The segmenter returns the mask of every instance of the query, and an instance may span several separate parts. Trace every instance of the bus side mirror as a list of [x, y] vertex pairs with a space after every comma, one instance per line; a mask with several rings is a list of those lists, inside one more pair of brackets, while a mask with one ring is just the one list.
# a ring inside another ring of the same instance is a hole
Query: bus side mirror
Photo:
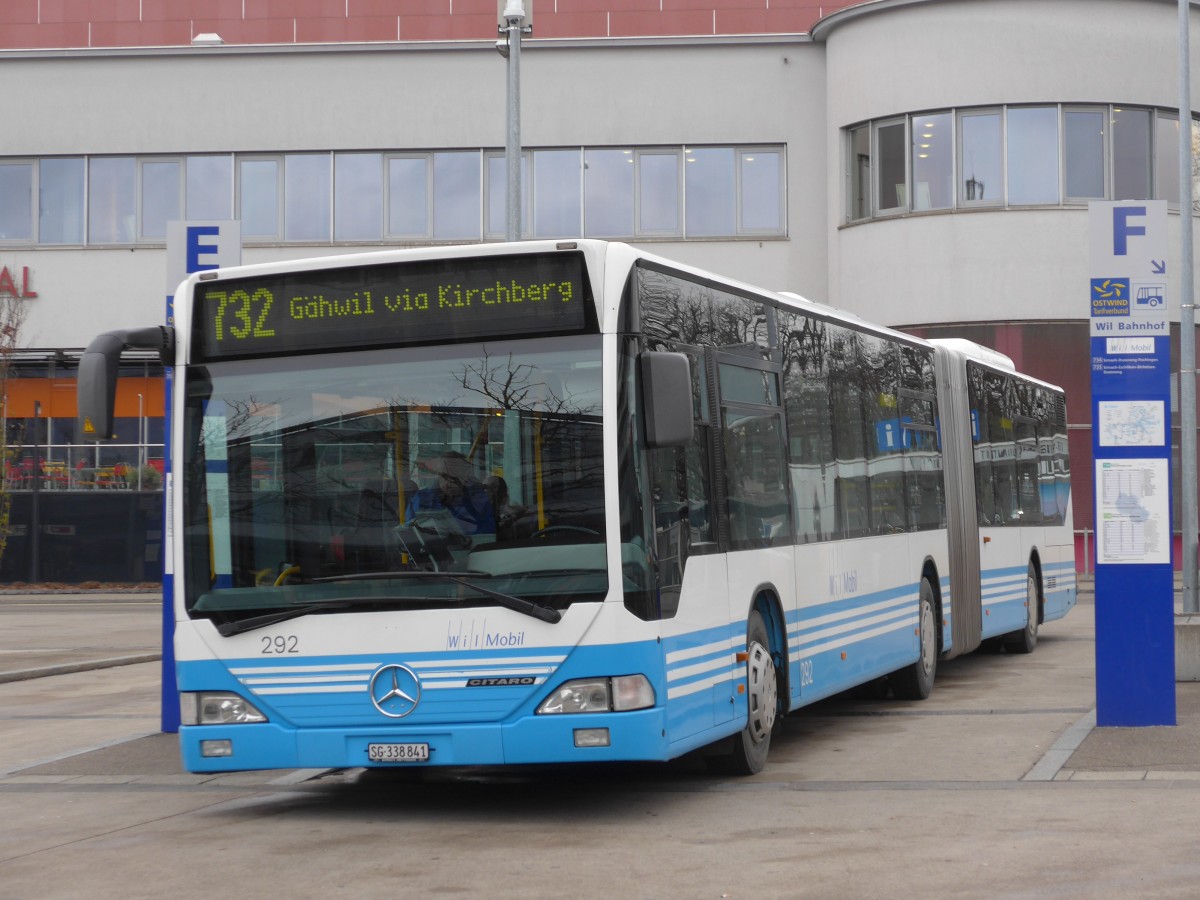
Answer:
[[684, 353], [647, 351], [640, 354], [638, 359], [642, 399], [645, 412], [645, 434], [648, 447], [657, 448], [684, 446], [693, 439], [693, 413], [692, 380], [689, 359]]
[[121, 352], [127, 348], [158, 350], [165, 366], [173, 364], [174, 348], [174, 330], [163, 326], [153, 326], [145, 328], [114, 331], [101, 334], [90, 342], [80, 360], [77, 382], [77, 397], [79, 430], [82, 440], [111, 440], [113, 436], [115, 397]]

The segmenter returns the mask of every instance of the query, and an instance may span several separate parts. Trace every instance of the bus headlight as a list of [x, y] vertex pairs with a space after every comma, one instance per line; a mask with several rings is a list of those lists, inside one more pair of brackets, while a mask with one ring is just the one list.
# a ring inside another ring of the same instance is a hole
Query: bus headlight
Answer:
[[537, 714], [586, 713], [636, 710], [653, 706], [655, 701], [654, 691], [647, 678], [641, 674], [606, 678], [580, 679], [566, 682], [540, 704], [537, 710]]
[[219, 725], [267, 722], [267, 718], [251, 703], [235, 693], [229, 692], [189, 692], [180, 694], [181, 716], [181, 725]]

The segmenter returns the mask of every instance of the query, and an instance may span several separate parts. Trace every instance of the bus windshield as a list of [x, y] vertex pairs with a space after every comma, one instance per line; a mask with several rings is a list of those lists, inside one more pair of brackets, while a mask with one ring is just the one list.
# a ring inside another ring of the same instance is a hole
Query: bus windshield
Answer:
[[505, 605], [557, 611], [579, 600], [602, 600], [607, 592], [601, 425], [601, 345], [597, 335], [223, 362], [188, 369], [184, 440], [186, 603], [191, 617], [208, 617], [225, 626], [307, 611]]

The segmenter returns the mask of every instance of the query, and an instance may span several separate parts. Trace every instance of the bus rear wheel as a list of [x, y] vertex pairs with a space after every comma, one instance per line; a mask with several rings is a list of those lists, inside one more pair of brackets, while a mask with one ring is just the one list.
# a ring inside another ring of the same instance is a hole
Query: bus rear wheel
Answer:
[[937, 659], [936, 609], [933, 590], [928, 579], [923, 577], [920, 584], [919, 601], [919, 623], [918, 630], [920, 654], [916, 662], [892, 675], [890, 679], [894, 696], [898, 699], [911, 700], [924, 700], [931, 694], [936, 673]]
[[741, 732], [732, 737], [729, 744], [722, 742], [719, 746], [728, 751], [719, 755], [707, 756], [706, 762], [712, 770], [727, 774], [755, 775], [765, 767], [779, 705], [778, 676], [765, 623], [760, 612], [754, 609], [750, 614], [747, 625], [747, 660], [746, 664], [748, 717], [746, 725]]
[[1039, 592], [1037, 571], [1034, 565], [1031, 561], [1027, 569], [1026, 592], [1027, 622], [1024, 628], [1004, 636], [1003, 643], [1006, 650], [1011, 653], [1029, 654], [1036, 648], [1038, 636], [1039, 602]]

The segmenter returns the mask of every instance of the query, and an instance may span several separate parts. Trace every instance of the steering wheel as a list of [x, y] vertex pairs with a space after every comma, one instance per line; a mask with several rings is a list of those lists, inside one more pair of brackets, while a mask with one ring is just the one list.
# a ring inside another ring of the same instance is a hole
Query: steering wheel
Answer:
[[416, 514], [406, 524], [421, 532], [428, 534], [445, 541], [448, 546], [458, 549], [470, 550], [473, 546], [473, 541], [470, 536], [458, 530], [447, 528], [445, 520], [438, 517]]

